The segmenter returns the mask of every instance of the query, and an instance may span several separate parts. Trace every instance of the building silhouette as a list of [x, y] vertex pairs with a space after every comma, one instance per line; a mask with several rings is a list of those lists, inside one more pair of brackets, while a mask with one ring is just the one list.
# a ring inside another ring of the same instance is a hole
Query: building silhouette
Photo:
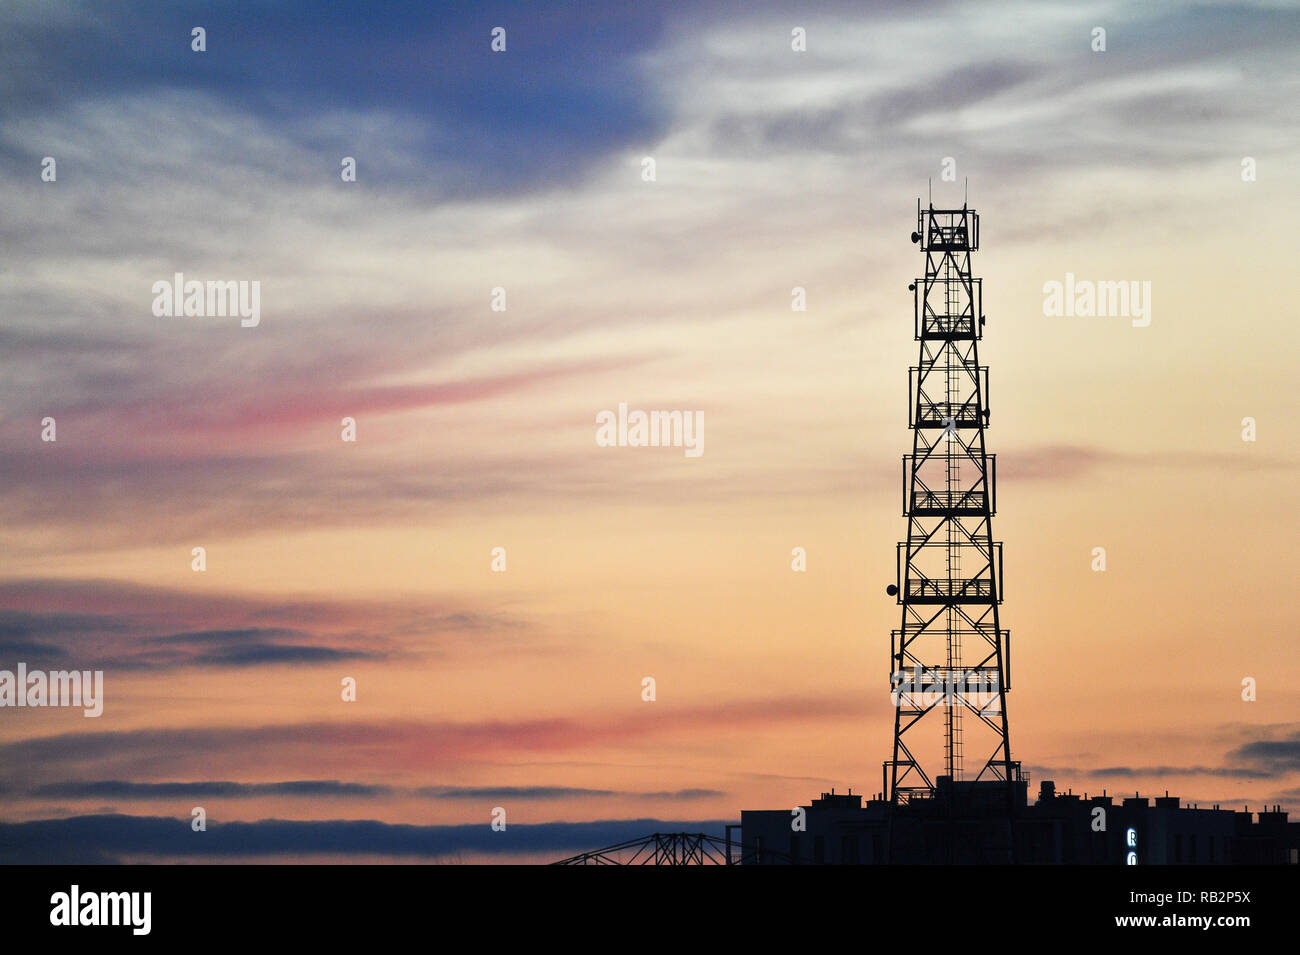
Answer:
[[[1042, 781], [1036, 802], [1027, 802], [1023, 783], [1010, 819], [1016, 864], [1208, 865], [1300, 863], [1300, 822], [1291, 822], [1278, 805], [1256, 812], [1182, 806], [1178, 796], [1148, 797], [1057, 793], [1052, 781]], [[973, 864], [1002, 862], [1007, 815], [1002, 784], [964, 783], [939, 776], [934, 797], [897, 806], [879, 796], [864, 800], [863, 795], [825, 793], [803, 808], [803, 831], [796, 830], [794, 810], [741, 811], [741, 840], [745, 864]]]

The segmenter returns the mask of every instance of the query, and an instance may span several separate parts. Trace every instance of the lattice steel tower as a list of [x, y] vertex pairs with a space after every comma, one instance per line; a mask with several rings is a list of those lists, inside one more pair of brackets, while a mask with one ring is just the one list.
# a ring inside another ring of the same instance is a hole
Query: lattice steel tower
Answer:
[[999, 626], [999, 606], [1002, 600], [1002, 544], [992, 538], [992, 518], [995, 512], [995, 456], [986, 453], [985, 430], [990, 420], [988, 367], [978, 365], [977, 347], [984, 324], [981, 280], [971, 275], [971, 253], [978, 248], [979, 218], [973, 209], [922, 209], [918, 200], [918, 226], [912, 237], [925, 255], [925, 274], [914, 283], [914, 335], [919, 344], [919, 362], [909, 373], [910, 426], [913, 431], [913, 452], [903, 459], [904, 515], [907, 519], [907, 540], [898, 545], [898, 580], [889, 590], [901, 606], [901, 629], [891, 633], [891, 680], [896, 711], [893, 757], [885, 763], [887, 790], [895, 808], [917, 799], [971, 792], [1004, 781], [1008, 792], [1021, 778], [1019, 763], [1011, 761], [1006, 706], [1009, 677], [1009, 633]]

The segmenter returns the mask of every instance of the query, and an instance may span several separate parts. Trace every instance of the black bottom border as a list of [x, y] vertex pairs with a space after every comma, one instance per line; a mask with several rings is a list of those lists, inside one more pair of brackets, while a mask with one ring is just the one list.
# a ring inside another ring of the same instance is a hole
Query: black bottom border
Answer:
[[[963, 935], [993, 941], [1005, 932], [1047, 932], [1050, 939], [1137, 936], [1180, 944], [1195, 935], [1226, 942], [1254, 932], [1285, 933], [1293, 926], [1300, 872], [1296, 867], [679, 867], [642, 867], [637, 873], [520, 866], [167, 866], [11, 866], [0, 869], [6, 888], [0, 896], [0, 914], [6, 937], [118, 938], [127, 944], [197, 940], [307, 940], [435, 938], [450, 930], [495, 942], [516, 933], [521, 938], [562, 930], [661, 935], [661, 941], [693, 930], [729, 943], [750, 938], [778, 945], [772, 931], [790, 930], [816, 945], [809, 931], [845, 929], [865, 939], [937, 940]], [[83, 901], [87, 893], [150, 892], [150, 932], [137, 936], [130, 926], [52, 925], [58, 893], [69, 894], [75, 884]]]

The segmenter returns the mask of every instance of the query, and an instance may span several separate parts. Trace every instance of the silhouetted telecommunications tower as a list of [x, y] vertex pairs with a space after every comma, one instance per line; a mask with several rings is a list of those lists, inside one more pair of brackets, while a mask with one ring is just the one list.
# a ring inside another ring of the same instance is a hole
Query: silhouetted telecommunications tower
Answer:
[[[998, 624], [1002, 596], [1002, 549], [991, 533], [995, 508], [995, 457], [986, 453], [985, 430], [990, 420], [988, 367], [978, 364], [977, 345], [982, 336], [981, 280], [971, 276], [971, 253], [979, 247], [979, 217], [973, 209], [922, 209], [918, 199], [918, 228], [911, 236], [925, 254], [925, 275], [914, 282], [914, 333], [919, 346], [919, 364], [910, 369], [909, 392], [913, 451], [903, 459], [904, 515], [907, 519], [907, 540], [898, 545], [897, 583], [887, 589], [901, 604], [901, 629], [891, 633], [891, 677], [896, 713], [892, 759], [885, 763], [886, 788], [893, 807], [943, 792], [961, 793], [1005, 781], [1010, 799], [1013, 781], [1020, 781], [1020, 765], [1011, 760], [1006, 705], [1009, 677], [1009, 633]], [[941, 774], [951, 781], [940, 787]]]

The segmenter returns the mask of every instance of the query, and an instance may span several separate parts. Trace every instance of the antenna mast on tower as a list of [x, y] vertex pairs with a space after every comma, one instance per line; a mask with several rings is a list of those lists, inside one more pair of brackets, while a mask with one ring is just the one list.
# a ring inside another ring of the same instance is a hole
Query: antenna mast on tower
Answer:
[[1000, 627], [999, 606], [1002, 601], [1002, 548], [991, 532], [996, 503], [995, 456], [986, 453], [985, 431], [989, 423], [989, 376], [976, 355], [984, 324], [981, 280], [971, 275], [971, 253], [979, 248], [979, 217], [973, 209], [922, 209], [918, 199], [917, 230], [911, 237], [925, 255], [925, 274], [914, 282], [914, 337], [919, 343], [919, 362], [909, 373], [910, 423], [914, 449], [903, 461], [904, 515], [907, 519], [907, 540], [898, 544], [897, 583], [888, 589], [901, 606], [901, 628], [891, 634], [891, 679], [896, 710], [893, 756], [884, 764], [888, 796], [893, 812], [917, 799], [947, 799], [954, 813], [978, 791], [1004, 781], [1010, 808], [1014, 785], [1023, 785], [1020, 764], [1011, 759], [1005, 697], [1010, 688], [1009, 633]]

